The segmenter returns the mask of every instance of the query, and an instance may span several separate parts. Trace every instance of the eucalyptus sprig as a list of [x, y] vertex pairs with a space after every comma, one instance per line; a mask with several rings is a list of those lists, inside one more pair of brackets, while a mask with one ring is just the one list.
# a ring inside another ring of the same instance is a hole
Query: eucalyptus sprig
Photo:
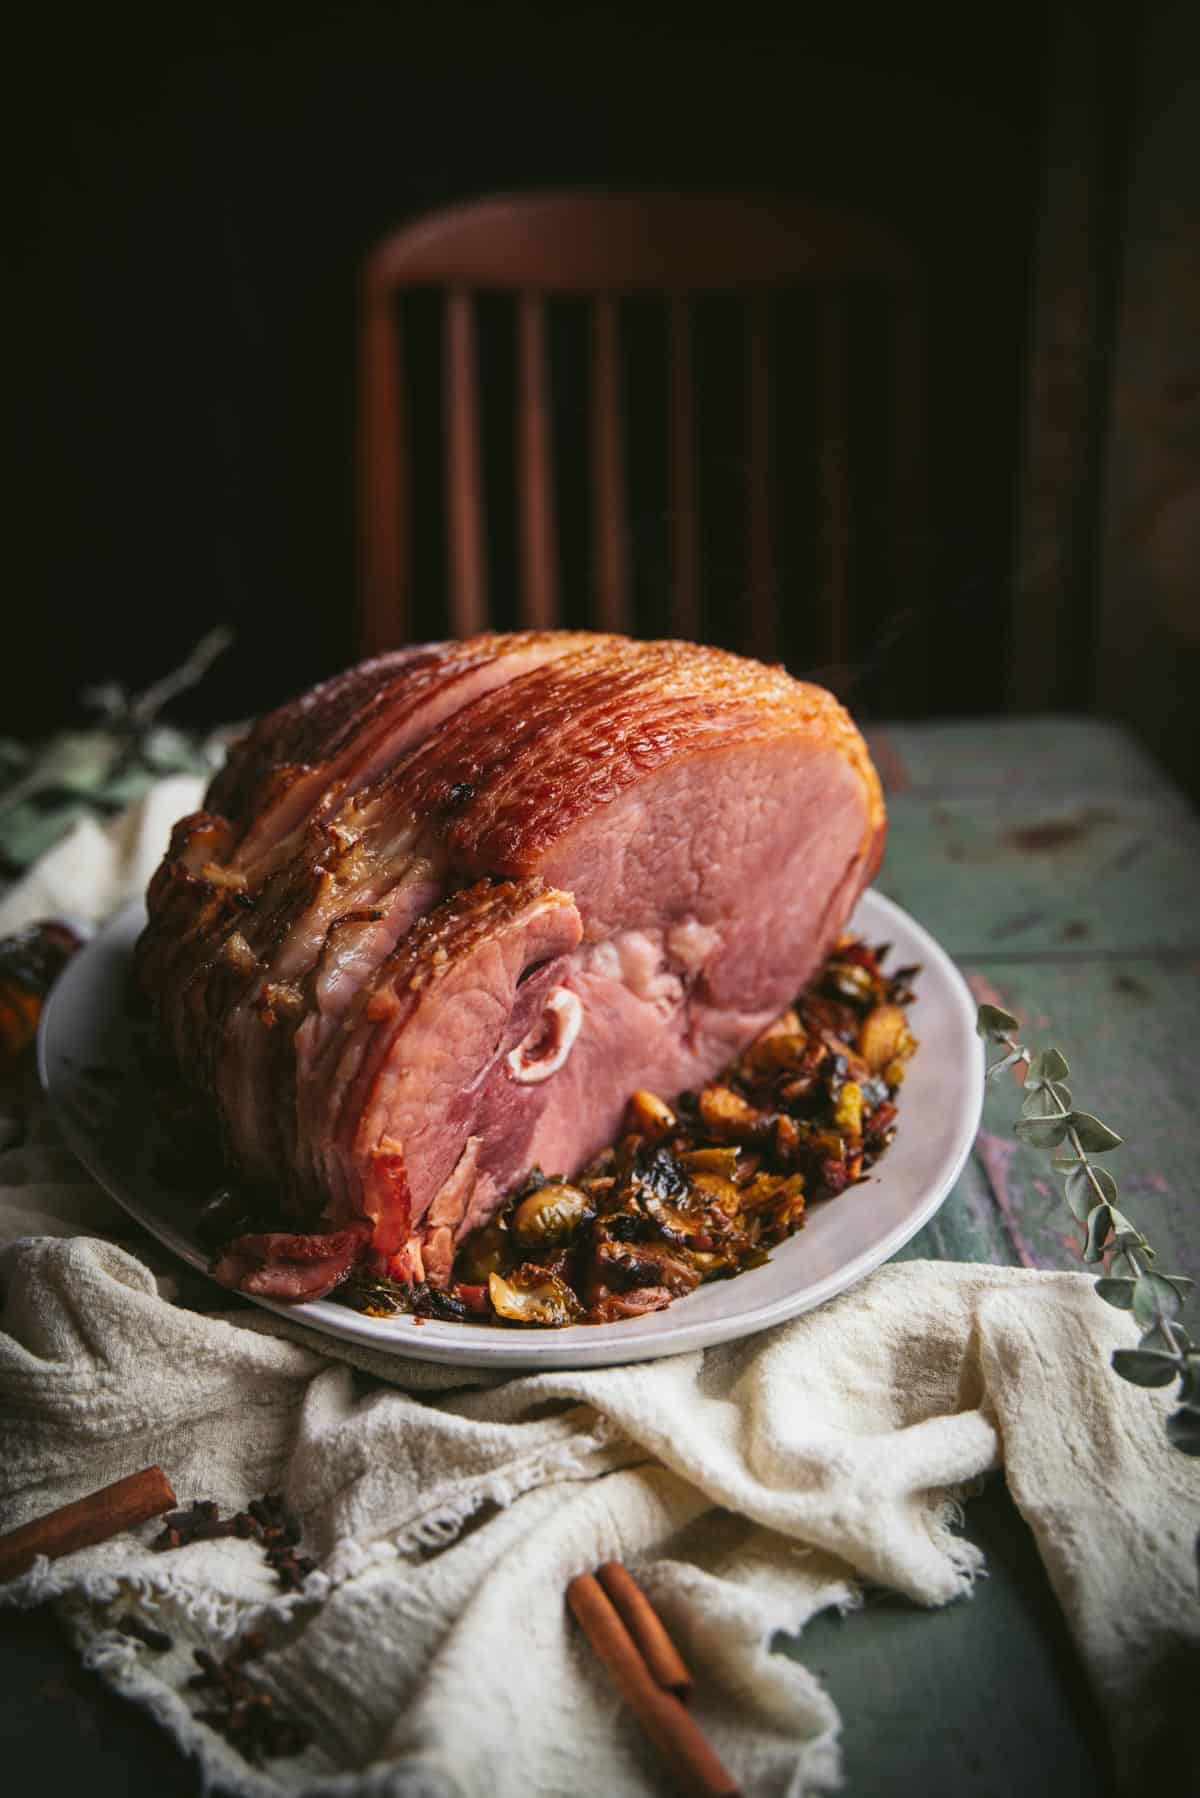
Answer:
[[91, 816], [103, 821], [141, 798], [157, 780], [175, 772], [210, 775], [223, 756], [225, 732], [204, 737], [172, 727], [161, 720], [164, 706], [201, 680], [215, 660], [233, 641], [233, 632], [220, 625], [203, 636], [180, 665], [139, 693], [110, 680], [83, 690], [82, 705], [97, 717], [86, 725], [59, 731], [41, 743], [27, 744], [0, 736], [0, 876], [21, 870], [61, 839], [80, 819]]
[[1164, 1387], [1180, 1381], [1179, 1404], [1166, 1420], [1167, 1439], [1184, 1454], [1200, 1456], [1200, 1345], [1193, 1343], [1179, 1317], [1193, 1282], [1186, 1276], [1157, 1272], [1152, 1265], [1157, 1255], [1145, 1236], [1117, 1206], [1118, 1186], [1113, 1174], [1090, 1159], [1121, 1146], [1122, 1138], [1094, 1115], [1075, 1108], [1067, 1081], [1070, 1067], [1055, 1047], [1033, 1053], [1015, 1038], [1020, 1022], [1000, 1007], [985, 1003], [978, 1007], [976, 1027], [979, 1035], [1007, 1052], [986, 1069], [989, 1080], [1020, 1063], [1025, 1065], [1022, 1116], [1012, 1126], [1019, 1140], [1053, 1155], [1053, 1166], [1065, 1176], [1065, 1199], [1073, 1215], [1085, 1228], [1083, 1259], [1095, 1265], [1108, 1257], [1107, 1271], [1095, 1281], [1098, 1295], [1116, 1308], [1131, 1311], [1143, 1331], [1137, 1347], [1114, 1350], [1111, 1363], [1119, 1376], [1142, 1387]]

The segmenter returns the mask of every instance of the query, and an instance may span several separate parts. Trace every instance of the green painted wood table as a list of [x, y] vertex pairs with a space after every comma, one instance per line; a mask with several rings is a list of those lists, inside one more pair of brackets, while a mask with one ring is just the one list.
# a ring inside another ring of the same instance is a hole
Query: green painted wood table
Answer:
[[[975, 991], [1019, 1014], [1033, 1037], [1059, 1045], [1071, 1059], [1075, 1091], [1127, 1137], [1120, 1173], [1130, 1208], [1172, 1267], [1200, 1279], [1200, 1233], [1194, 1220], [1195, 1082], [1200, 1071], [1200, 820], [1125, 733], [1098, 721], [1047, 718], [1021, 721], [960, 721], [879, 728], [868, 733], [888, 792], [891, 831], [880, 887], [926, 925], [963, 968]], [[990, 1573], [970, 1600], [932, 1613], [884, 1596], [851, 1619], [820, 1618], [797, 1644], [778, 1642], [825, 1677], [842, 1713], [848, 1791], [859, 1798], [921, 1793], [927, 1798], [1088, 1798], [1112, 1790], [1104, 1729], [1026, 1528], [998, 1478], [967, 1508], [965, 1532], [986, 1551]], [[76, 1667], [48, 1615], [0, 1625], [0, 1756], [6, 1792], [40, 1794], [198, 1793], [198, 1776], [148, 1724]], [[1055, 1268], [1078, 1266], [1076, 1233], [1042, 1156], [1015, 1145], [1008, 1128], [1015, 1107], [1010, 1089], [991, 1092], [975, 1151], [950, 1199], [903, 1255]]]

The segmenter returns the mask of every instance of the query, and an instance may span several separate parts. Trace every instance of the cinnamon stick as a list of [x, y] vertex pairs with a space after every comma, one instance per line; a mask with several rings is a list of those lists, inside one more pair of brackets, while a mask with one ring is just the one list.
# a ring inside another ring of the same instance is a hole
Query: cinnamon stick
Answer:
[[697, 1724], [678, 1698], [658, 1684], [608, 1595], [593, 1575], [585, 1574], [574, 1578], [567, 1587], [567, 1603], [619, 1692], [647, 1734], [689, 1792], [700, 1798], [740, 1798], [740, 1789]]
[[622, 1563], [610, 1560], [598, 1568], [596, 1577], [613, 1603], [657, 1683], [685, 1704], [691, 1696], [694, 1681], [659, 1616], [646, 1595]]
[[178, 1501], [162, 1469], [155, 1464], [51, 1512], [0, 1537], [0, 1581], [11, 1580], [27, 1570], [38, 1556], [58, 1557], [81, 1548], [97, 1544], [172, 1509]]

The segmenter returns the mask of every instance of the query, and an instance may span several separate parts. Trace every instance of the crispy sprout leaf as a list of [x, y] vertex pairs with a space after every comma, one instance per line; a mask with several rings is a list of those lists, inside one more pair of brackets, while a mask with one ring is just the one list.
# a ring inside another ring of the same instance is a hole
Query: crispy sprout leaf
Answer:
[[494, 1272], [489, 1276], [489, 1295], [496, 1314], [512, 1322], [559, 1327], [578, 1320], [582, 1314], [582, 1307], [576, 1294], [559, 1276], [535, 1264], [525, 1264], [515, 1269], [506, 1278]]

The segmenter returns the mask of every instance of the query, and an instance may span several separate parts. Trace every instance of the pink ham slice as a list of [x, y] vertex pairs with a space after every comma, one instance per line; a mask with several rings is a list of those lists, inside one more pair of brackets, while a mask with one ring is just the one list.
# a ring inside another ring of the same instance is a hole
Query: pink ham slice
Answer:
[[[566, 974], [569, 956], [581, 940], [582, 924], [571, 896], [534, 882], [479, 883], [452, 896], [422, 919], [361, 995], [342, 1035], [338, 1065], [327, 1079], [323, 1137], [326, 1184], [347, 1219], [365, 1215], [374, 1222], [373, 1246], [384, 1258], [404, 1253], [406, 1266], [424, 1275], [447, 1275], [457, 1228], [487, 1185], [486, 1200], [504, 1195], [494, 1171], [526, 1166], [540, 1111], [536, 1082], [512, 1082], [509, 1058], [531, 1031]], [[481, 1092], [497, 1082], [512, 1087], [517, 1099], [503, 1121], [503, 1136], [489, 1129], [482, 1138], [473, 1131]], [[407, 1199], [393, 1202], [401, 1167]]]
[[359, 1227], [327, 1234], [272, 1232], [241, 1236], [224, 1250], [213, 1268], [214, 1275], [222, 1284], [255, 1296], [292, 1303], [324, 1295], [346, 1275], [371, 1232], [365, 1224]]
[[[776, 670], [694, 645], [552, 635], [457, 646], [458, 660], [434, 679], [420, 655], [377, 676], [393, 687], [387, 726], [370, 706], [359, 743], [339, 705], [330, 704], [333, 780], [309, 782], [309, 811], [263, 881], [208, 907], [186, 956], [155, 953], [154, 932], [190, 879], [216, 886], [243, 873], [234, 841], [255, 830], [244, 811], [222, 847], [220, 819], [188, 822], [153, 887], [143, 969], [185, 1073], [211, 1093], [236, 1168], [280, 1188], [292, 1216], [338, 1247], [303, 1260], [291, 1247], [232, 1247], [217, 1272], [231, 1284], [307, 1296], [360, 1259], [395, 1277], [445, 1283], [462, 1234], [487, 1217], [532, 1164], [570, 1174], [616, 1133], [629, 1091], [644, 1085], [669, 1094], [709, 1078], [784, 1006], [838, 934], [882, 854], [884, 817], [877, 779], [853, 723], [830, 695]], [[437, 697], [408, 737], [398, 730], [396, 685], [409, 678]], [[310, 730], [305, 751], [316, 762], [321, 748]]]
[[246, 1178], [291, 1193], [294, 1138], [294, 1036], [307, 1012], [307, 985], [320, 1018], [338, 1014], [354, 976], [366, 977], [442, 890], [442, 869], [410, 854], [412, 831], [393, 811], [386, 822], [384, 848], [369, 862], [355, 850], [363, 818], [370, 815], [371, 782], [393, 772], [453, 714], [492, 690], [575, 647], [567, 634], [535, 632], [424, 647], [385, 657], [339, 677], [262, 721], [234, 752], [233, 766], [216, 776], [207, 804], [228, 804], [234, 820], [214, 818], [212, 810], [184, 822], [150, 890], [151, 923], [138, 950], [142, 981], [159, 997], [163, 1032], [182, 1066], [213, 1095], [230, 1156]]

